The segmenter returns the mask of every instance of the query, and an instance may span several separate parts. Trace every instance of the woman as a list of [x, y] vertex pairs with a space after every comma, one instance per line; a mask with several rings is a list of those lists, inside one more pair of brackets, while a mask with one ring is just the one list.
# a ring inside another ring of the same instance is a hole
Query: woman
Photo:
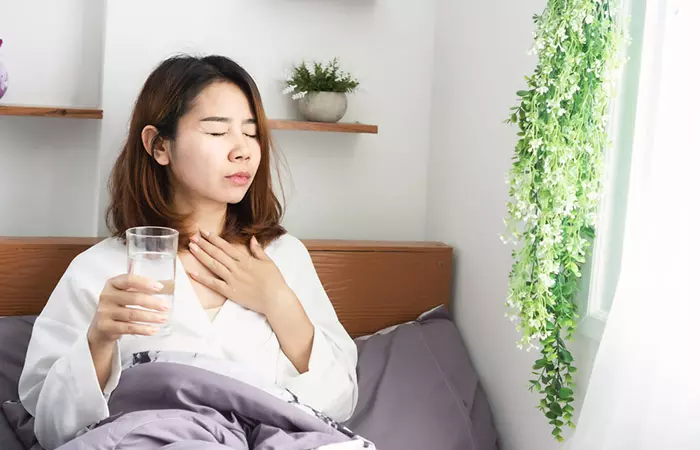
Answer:
[[[35, 431], [39, 442], [46, 450], [55, 448], [111, 414], [106, 401], [119, 382], [121, 369], [143, 350], [168, 349], [201, 353], [242, 365], [254, 378], [288, 389], [303, 402], [339, 421], [349, 418], [357, 402], [356, 347], [339, 322], [303, 244], [280, 227], [281, 205], [272, 191], [270, 134], [258, 89], [249, 74], [232, 60], [218, 56], [200, 58], [181, 56], [165, 60], [147, 80], [135, 106], [126, 143], [117, 160], [110, 181], [111, 202], [106, 216], [114, 236], [85, 251], [70, 264], [35, 325], [19, 387], [22, 404], [35, 418]], [[152, 280], [126, 274], [126, 250], [122, 237], [128, 228], [142, 225], [166, 226], [177, 229], [181, 236], [171, 333], [167, 336], [153, 336], [165, 319], [166, 306], [153, 297], [162, 287]], [[124, 305], [139, 305], [151, 311], [129, 308]]]

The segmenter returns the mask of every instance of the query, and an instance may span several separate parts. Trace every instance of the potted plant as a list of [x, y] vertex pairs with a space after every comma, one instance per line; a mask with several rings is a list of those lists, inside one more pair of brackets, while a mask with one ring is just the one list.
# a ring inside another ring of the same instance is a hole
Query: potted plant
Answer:
[[[0, 60], [0, 98], [2, 98], [6, 92], [8, 88], [8, 77], [9, 79], [8, 73], [5, 67]], [[1, 48], [4, 40], [0, 39], [0, 46]]]
[[322, 122], [337, 122], [345, 115], [347, 108], [347, 94], [352, 93], [358, 88], [359, 82], [351, 75], [341, 69], [336, 58], [325, 64], [318, 62], [308, 63], [304, 62], [294, 67], [292, 73], [286, 80], [286, 88], [283, 93], [287, 95], [291, 94], [292, 99], [297, 100], [300, 113], [307, 121]]

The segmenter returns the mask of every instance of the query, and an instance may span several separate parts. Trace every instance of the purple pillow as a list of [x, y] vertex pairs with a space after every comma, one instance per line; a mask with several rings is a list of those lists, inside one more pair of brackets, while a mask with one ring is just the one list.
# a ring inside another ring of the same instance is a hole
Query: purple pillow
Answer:
[[0, 441], [2, 450], [21, 450], [38, 447], [33, 434], [33, 421], [31, 417], [17, 401], [18, 397], [18, 385], [33, 327], [36, 316], [22, 316], [18, 317], [0, 317]]
[[459, 333], [445, 307], [439, 307], [422, 315], [416, 320], [356, 339], [359, 356], [358, 368], [359, 398], [354, 415], [346, 424], [349, 428], [372, 441], [382, 450], [397, 450], [427, 448], [438, 450], [498, 450], [498, 441], [489, 405]]
[[23, 366], [32, 331], [33, 324], [36, 318], [35, 316], [20, 316], [18, 317], [4, 317], [0, 318], [0, 404], [7, 400], [16, 400], [18, 397], [18, 383]]

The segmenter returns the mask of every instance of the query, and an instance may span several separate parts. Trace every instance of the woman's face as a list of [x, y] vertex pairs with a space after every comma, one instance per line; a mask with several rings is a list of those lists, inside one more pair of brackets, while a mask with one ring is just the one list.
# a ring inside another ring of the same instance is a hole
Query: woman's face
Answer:
[[231, 82], [217, 82], [208, 86], [197, 96], [190, 111], [180, 119], [175, 140], [169, 144], [163, 155], [168, 157], [167, 163], [170, 167], [176, 202], [185, 202], [192, 207], [203, 201], [210, 203], [238, 203], [243, 199], [251, 184], [261, 160], [261, 150], [254, 116], [247, 98], [242, 90]]

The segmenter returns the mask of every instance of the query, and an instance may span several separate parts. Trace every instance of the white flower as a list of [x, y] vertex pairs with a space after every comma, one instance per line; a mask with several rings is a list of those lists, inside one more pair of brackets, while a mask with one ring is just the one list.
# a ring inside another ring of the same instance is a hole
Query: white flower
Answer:
[[531, 150], [535, 150], [541, 147], [543, 140], [542, 138], [535, 138], [530, 141], [530, 148]]
[[542, 226], [542, 231], [544, 235], [550, 235], [553, 233], [553, 229], [551, 225], [547, 223]]
[[556, 35], [559, 39], [559, 40], [563, 42], [564, 41], [567, 39], [567, 35], [566, 28], [563, 26], [561, 26], [557, 31]]
[[283, 90], [283, 94], [286, 95], [291, 93], [294, 92], [297, 87], [296, 85], [289, 85], [288, 87]]
[[590, 14], [586, 16], [585, 21], [588, 24], [592, 24], [594, 20], [594, 17]]
[[293, 74], [289, 69], [285, 70], [283, 75], [284, 79], [288, 82], [293, 82]]
[[541, 94], [545, 94], [548, 92], [549, 88], [546, 86], [539, 86], [539, 87], [535, 89], [537, 93]]
[[302, 91], [295, 94], [290, 97], [294, 100], [298, 100], [305, 97], [307, 93], [306, 91]]
[[548, 289], [552, 287], [555, 283], [555, 280], [548, 274], [544, 273], [540, 273], [539, 277], [540, 281], [545, 288]]

